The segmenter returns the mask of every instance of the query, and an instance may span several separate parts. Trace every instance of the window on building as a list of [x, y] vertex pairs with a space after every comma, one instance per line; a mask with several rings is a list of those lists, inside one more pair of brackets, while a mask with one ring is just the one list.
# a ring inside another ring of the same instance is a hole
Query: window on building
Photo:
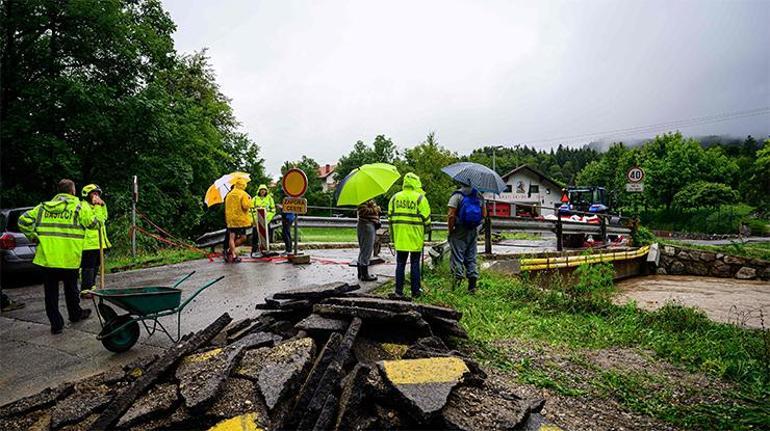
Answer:
[[538, 194], [539, 192], [539, 185], [531, 184], [530, 183], [529, 190], [529, 194]]

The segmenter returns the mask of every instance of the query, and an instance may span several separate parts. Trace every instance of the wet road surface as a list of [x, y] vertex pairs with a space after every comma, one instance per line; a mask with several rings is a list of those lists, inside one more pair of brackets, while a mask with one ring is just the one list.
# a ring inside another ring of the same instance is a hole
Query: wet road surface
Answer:
[[[53, 336], [44, 309], [42, 285], [35, 285], [5, 290], [14, 300], [27, 303], [24, 309], [1, 313], [0, 318], [0, 364], [0, 405], [60, 383], [92, 375], [111, 368], [129, 363], [142, 355], [159, 353], [172, 344], [164, 334], [157, 333], [149, 339], [143, 327], [139, 341], [128, 353], [116, 354], [107, 351], [95, 337], [101, 328], [97, 317], [78, 323], [67, 323], [62, 334]], [[309, 265], [294, 266], [288, 263], [245, 262], [226, 265], [219, 261], [211, 262], [205, 259], [161, 267], [111, 274], [106, 277], [106, 287], [133, 287], [170, 285], [189, 272], [196, 271], [194, 275], [180, 286], [183, 300], [207, 281], [225, 275], [224, 279], [201, 293], [181, 313], [181, 334], [204, 328], [223, 313], [228, 312], [235, 320], [256, 315], [255, 305], [277, 291], [314, 284], [338, 281], [356, 282], [356, 269], [347, 265], [357, 256], [357, 249], [315, 250], [307, 252], [316, 260]], [[394, 258], [385, 250], [381, 255], [387, 262], [373, 267], [375, 274], [384, 276], [378, 282], [364, 283], [361, 287], [372, 288], [388, 279], [395, 271]], [[176, 315], [160, 318], [165, 327], [176, 336]], [[63, 292], [60, 297], [60, 310], [67, 319]], [[81, 306], [93, 308], [91, 300], [81, 300]]]

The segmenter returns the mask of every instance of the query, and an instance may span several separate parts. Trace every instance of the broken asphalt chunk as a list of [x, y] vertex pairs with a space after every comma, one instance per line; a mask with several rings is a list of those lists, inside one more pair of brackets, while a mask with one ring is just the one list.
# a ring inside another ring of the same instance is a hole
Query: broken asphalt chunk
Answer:
[[257, 395], [257, 388], [255, 383], [247, 379], [232, 377], [227, 379], [220, 395], [211, 407], [206, 411], [205, 415], [223, 419], [238, 416], [245, 413], [252, 412], [257, 413], [260, 418], [266, 423], [268, 418], [266, 408], [261, 400]]
[[341, 332], [345, 331], [349, 324], [349, 322], [345, 320], [337, 319], [321, 316], [317, 314], [312, 314], [295, 325], [295, 328], [306, 331], [309, 333], [315, 334], [327, 332]]
[[175, 384], [161, 384], [151, 388], [147, 393], [136, 401], [123, 416], [117, 424], [118, 428], [123, 428], [159, 415], [169, 411], [174, 407], [178, 400], [177, 388]]
[[294, 393], [301, 380], [307, 373], [315, 353], [315, 344], [311, 338], [304, 338], [287, 342], [270, 349], [264, 357], [257, 375], [257, 383], [269, 410], [272, 411], [280, 401], [284, 400], [290, 393]]
[[74, 388], [74, 384], [65, 384], [52, 388], [48, 388], [34, 395], [23, 398], [0, 407], [0, 418], [22, 415], [29, 412], [47, 407], [53, 404], [57, 400], [70, 394]]
[[402, 403], [414, 418], [422, 423], [426, 423], [438, 412], [444, 407], [453, 388], [460, 383], [469, 371], [465, 363], [462, 359], [454, 357], [438, 357], [432, 358], [386, 361], [379, 362], [378, 365], [385, 379], [396, 391], [400, 396]]
[[54, 407], [51, 414], [51, 429], [58, 429], [65, 425], [79, 422], [85, 418], [101, 409], [111, 401], [112, 395], [106, 386], [86, 388], [83, 392], [76, 392], [64, 399], [58, 402]]
[[273, 299], [304, 299], [314, 301], [353, 291], [359, 289], [359, 285], [350, 285], [344, 282], [336, 282], [318, 285], [311, 285], [303, 288], [293, 289], [278, 292], [273, 295]]
[[338, 412], [334, 429], [336, 430], [345, 429], [354, 429], [356, 424], [360, 422], [361, 418], [362, 403], [365, 395], [364, 387], [368, 376], [371, 371], [371, 367], [361, 364], [357, 364], [344, 380], [343, 386], [338, 405]]
[[310, 402], [320, 381], [329, 365], [333, 361], [342, 338], [341, 334], [334, 332], [329, 338], [316, 359], [296, 398], [294, 407], [286, 422], [287, 427], [295, 426], [301, 419], [307, 406]]
[[316, 304], [313, 309], [314, 312], [325, 316], [336, 316], [357, 317], [368, 323], [395, 323], [401, 325], [402, 330], [407, 326], [416, 336], [425, 336], [432, 335], [430, 327], [426, 321], [422, 319], [421, 315], [415, 311], [397, 312], [372, 308], [367, 308], [355, 306], [348, 306], [332, 304]]
[[186, 357], [176, 370], [176, 377], [179, 381], [179, 391], [183, 398], [186, 407], [193, 411], [202, 409], [210, 405], [218, 394], [231, 370], [235, 367], [243, 352], [243, 346], [234, 345], [223, 348], [219, 348]]
[[517, 400], [502, 397], [488, 387], [480, 387], [464, 386], [455, 389], [450, 396], [446, 405], [441, 412], [446, 428], [468, 431], [507, 430], [518, 429], [527, 421], [530, 410], [530, 404], [525, 400]]
[[335, 297], [324, 300], [323, 303], [370, 308], [399, 312], [416, 311], [426, 316], [431, 316], [454, 320], [458, 320], [462, 317], [462, 313], [451, 308], [437, 306], [433, 305], [416, 303], [407, 301], [387, 299], [381, 297], [355, 296], [347, 296], [345, 297]]
[[194, 351], [209, 342], [233, 320], [226, 312], [206, 328], [190, 337], [165, 353], [149, 367], [145, 373], [135, 381], [129, 389], [115, 397], [98, 419], [91, 426], [90, 430], [105, 430], [113, 426], [117, 421], [128, 409], [139, 396], [146, 390], [165, 372], [175, 364], [182, 357]]

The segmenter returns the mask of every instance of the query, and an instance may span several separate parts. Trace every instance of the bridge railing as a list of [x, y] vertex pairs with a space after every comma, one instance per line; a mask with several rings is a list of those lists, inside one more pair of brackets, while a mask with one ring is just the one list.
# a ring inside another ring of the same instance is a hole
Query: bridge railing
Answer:
[[[535, 219], [523, 217], [514, 217], [506, 218], [493, 216], [488, 218], [486, 223], [488, 235], [484, 235], [489, 249], [491, 245], [491, 231], [510, 232], [555, 233], [557, 237], [557, 249], [562, 250], [562, 236], [586, 234], [599, 236], [606, 240], [607, 235], [626, 235], [631, 234], [632, 230], [631, 226], [620, 224], [623, 220], [617, 217], [600, 215], [601, 224], [592, 224], [558, 219], [554, 220]], [[357, 224], [357, 219], [352, 217], [336, 217], [298, 216], [299, 227], [324, 228], [355, 228]], [[216, 246], [224, 241], [225, 228], [202, 235], [196, 239], [196, 245], [203, 248]], [[447, 222], [436, 221], [431, 224], [432, 230], [439, 231], [447, 231]], [[279, 213], [270, 223], [271, 229], [279, 228], [281, 224], [281, 217]], [[381, 221], [383, 227], [388, 227], [388, 220], [384, 217]]]

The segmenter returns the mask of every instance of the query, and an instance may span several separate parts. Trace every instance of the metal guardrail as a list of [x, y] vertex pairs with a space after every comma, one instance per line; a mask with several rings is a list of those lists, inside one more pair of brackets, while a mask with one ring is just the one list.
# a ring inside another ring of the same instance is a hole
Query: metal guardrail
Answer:
[[[540, 220], [518, 217], [508, 218], [490, 217], [491, 229], [498, 231], [529, 232], [538, 233], [550, 232], [557, 233], [559, 225], [561, 224], [561, 234], [583, 234], [602, 235], [602, 224], [591, 224], [561, 220]], [[355, 228], [357, 224], [357, 219], [349, 217], [334, 217], [298, 216], [300, 228], [308, 227], [317, 228]], [[225, 230], [220, 230], [207, 233], [196, 239], [196, 245], [202, 248], [211, 247], [223, 243]], [[627, 235], [631, 233], [631, 228], [615, 224], [618, 220], [611, 220], [605, 225], [607, 235]], [[432, 230], [441, 231], [447, 230], [447, 222], [432, 222]], [[281, 215], [277, 215], [270, 223], [271, 230], [281, 226]], [[388, 222], [386, 218], [381, 220], [383, 227], [388, 227]]]

